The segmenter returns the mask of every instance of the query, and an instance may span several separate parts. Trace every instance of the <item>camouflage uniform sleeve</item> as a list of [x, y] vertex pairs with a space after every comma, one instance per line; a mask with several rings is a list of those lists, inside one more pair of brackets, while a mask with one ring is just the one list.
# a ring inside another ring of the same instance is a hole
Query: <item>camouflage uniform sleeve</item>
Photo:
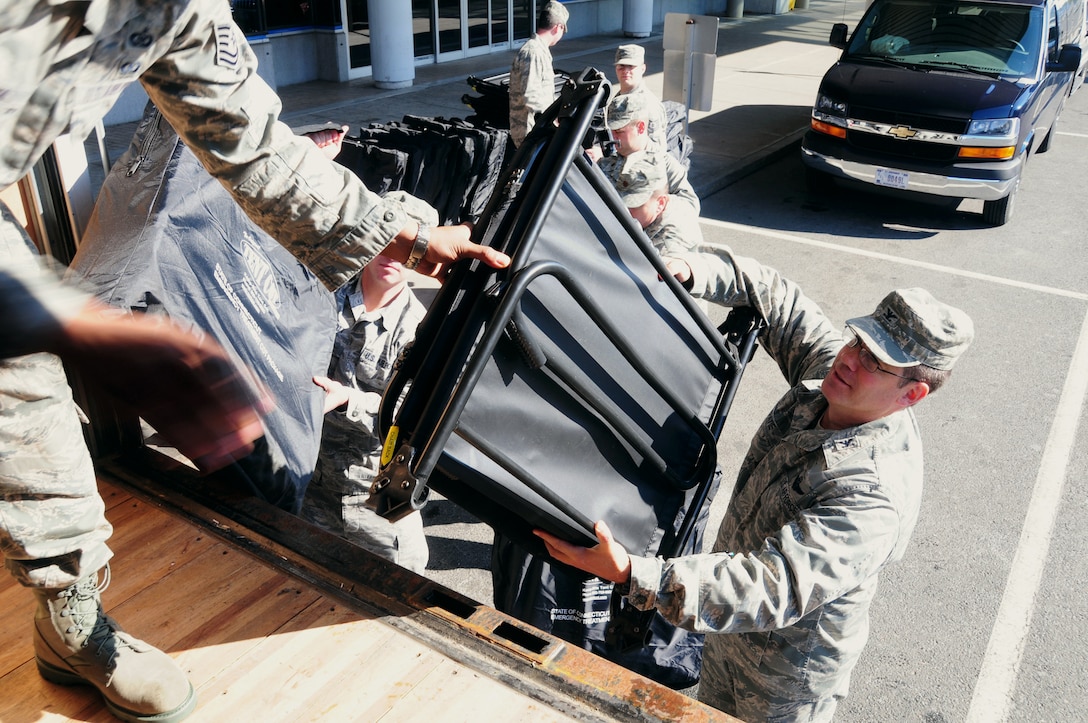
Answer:
[[357, 389], [350, 389], [345, 412], [347, 419], [358, 424], [369, 433], [374, 433], [374, 424], [381, 402], [381, 393]]
[[64, 320], [78, 313], [90, 300], [90, 296], [71, 284], [63, 283], [48, 261], [32, 250], [20, 227], [4, 206], [0, 205], [3, 213], [0, 219], [0, 315], [4, 322], [0, 326], [0, 358], [9, 358], [41, 350], [50, 336], [58, 332]]
[[685, 556], [667, 560], [632, 557], [629, 602], [641, 610], [657, 609], [672, 624], [698, 632], [735, 633], [780, 629], [793, 624], [813, 611], [863, 584], [885, 563], [894, 548], [900, 526], [896, 508], [864, 472], [855, 479], [840, 481], [845, 490], [838, 496], [806, 510], [763, 543], [762, 549], [745, 554], [715, 553]]
[[228, 3], [205, 0], [176, 37], [170, 50], [142, 74], [141, 80], [151, 99], [209, 170], [230, 190], [249, 216], [315, 272], [330, 289], [339, 286], [376, 255], [410, 222], [399, 203], [384, 200], [365, 188], [355, 175], [327, 160], [310, 140], [295, 136], [278, 118], [281, 108], [279, 98], [256, 73], [257, 59], [232, 20]]
[[774, 269], [763, 265], [751, 258], [734, 256], [730, 249], [705, 247], [701, 252], [677, 254], [676, 257], [686, 261], [692, 270], [692, 295], [727, 306], [750, 306], [756, 308], [768, 326], [760, 335], [760, 342], [775, 361], [791, 386], [808, 379], [818, 379], [824, 376], [842, 345], [841, 330], [830, 321], [819, 306], [805, 295], [795, 283], [783, 277]]
[[661, 216], [644, 229], [654, 246], [662, 256], [677, 256], [702, 246], [704, 241], [695, 210], [682, 198], [670, 195], [669, 205]]
[[670, 194], [683, 199], [691, 205], [697, 217], [701, 211], [701, 202], [689, 180], [687, 172], [679, 161], [662, 149], [665, 159], [666, 174], [668, 181]]
[[535, 114], [544, 110], [554, 102], [554, 70], [551, 63], [550, 52], [542, 52], [536, 48], [541, 44], [535, 38], [528, 41], [513, 63], [510, 78], [510, 117], [511, 133], [516, 145], [520, 144], [532, 129], [535, 122]]
[[653, 117], [649, 120], [650, 141], [667, 151], [667, 144], [668, 122], [666, 112], [662, 103], [658, 98], [651, 93], [654, 103]]
[[528, 71], [528, 77], [525, 88], [525, 101], [530, 111], [529, 120], [529, 129], [531, 130], [533, 119], [533, 114], [546, 110], [553, 102], [555, 98], [555, 88], [554, 71], [551, 65], [551, 58], [542, 54], [533, 54]]

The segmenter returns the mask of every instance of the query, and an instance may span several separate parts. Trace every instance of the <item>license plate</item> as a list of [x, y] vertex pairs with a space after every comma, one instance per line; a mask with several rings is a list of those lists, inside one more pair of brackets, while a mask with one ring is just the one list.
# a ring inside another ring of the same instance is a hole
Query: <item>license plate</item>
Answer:
[[909, 173], [900, 171], [885, 169], [876, 169], [875, 181], [876, 185], [901, 189], [908, 189]]

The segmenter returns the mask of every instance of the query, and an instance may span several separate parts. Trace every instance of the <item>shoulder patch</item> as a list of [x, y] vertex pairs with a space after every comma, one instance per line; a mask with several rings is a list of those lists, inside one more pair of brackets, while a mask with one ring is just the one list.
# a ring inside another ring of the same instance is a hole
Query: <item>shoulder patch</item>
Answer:
[[237, 68], [241, 59], [241, 53], [234, 24], [221, 24], [216, 27], [216, 57], [215, 61], [218, 66], [230, 68]]

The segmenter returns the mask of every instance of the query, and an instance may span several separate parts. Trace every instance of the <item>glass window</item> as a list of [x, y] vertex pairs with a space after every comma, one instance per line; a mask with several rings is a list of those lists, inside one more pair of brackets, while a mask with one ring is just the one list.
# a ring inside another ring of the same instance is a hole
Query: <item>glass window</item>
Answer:
[[347, 0], [347, 33], [349, 48], [350, 68], [356, 68], [371, 66], [371, 31], [369, 23], [367, 0]]
[[513, 40], [524, 40], [530, 38], [535, 32], [536, 19], [533, 12], [533, 4], [532, 0], [514, 0], [513, 6], [514, 32]]
[[1050, 6], [1048, 21], [1048, 39], [1047, 50], [1048, 58], [1052, 60], [1057, 60], [1059, 49], [1059, 40], [1060, 36], [1057, 21], [1055, 6]]
[[[315, 25], [324, 28], [334, 28], [341, 25], [341, 9], [339, 0], [312, 0], [313, 10], [313, 20]], [[364, 7], [364, 13], [366, 4], [365, 0], [358, 0]], [[349, 6], [353, 0], [349, 0]]]
[[[489, 6], [492, 0], [468, 0], [467, 16], [468, 24], [468, 43], [470, 48], [484, 47], [490, 44]], [[505, 4], [505, 0], [501, 1]]]
[[231, 0], [232, 15], [235, 22], [245, 35], [262, 35], [265, 31], [265, 26], [262, 17], [262, 3], [257, 0]]
[[314, 23], [313, 3], [308, 0], [271, 0], [264, 3], [267, 26], [269, 30], [283, 30], [308, 27], [312, 27]]
[[432, 11], [432, 0], [413, 0], [412, 4], [413, 14], [413, 34], [414, 56], [420, 57], [435, 55], [434, 41], [432, 31], [433, 18]]
[[498, 0], [493, 4], [491, 21], [492, 43], [506, 43], [510, 41], [510, 26], [507, 0]]
[[438, 22], [439, 52], [446, 53], [461, 50], [461, 27], [460, 0], [438, 0]]
[[1041, 49], [1043, 15], [1041, 8], [1009, 3], [971, 2], [946, 3], [929, 0], [876, 0], [852, 38], [848, 51], [851, 57], [914, 67], [959, 69], [1002, 76], [1029, 76], [1035, 73]]

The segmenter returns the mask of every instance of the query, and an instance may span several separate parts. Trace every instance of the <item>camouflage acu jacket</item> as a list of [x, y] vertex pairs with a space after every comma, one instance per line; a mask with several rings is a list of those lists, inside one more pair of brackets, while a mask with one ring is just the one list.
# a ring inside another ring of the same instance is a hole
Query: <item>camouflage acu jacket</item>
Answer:
[[551, 105], [555, 98], [555, 77], [551, 52], [549, 46], [537, 35], [533, 35], [520, 49], [512, 65], [509, 80], [510, 108], [509, 112], [511, 137], [516, 146], [520, 146], [527, 134], [531, 131], [535, 121], [535, 114], [543, 111]]
[[315, 272], [332, 289], [347, 280], [409, 223], [400, 203], [384, 200], [367, 190], [353, 174], [328, 162], [309, 140], [297, 137], [279, 120], [280, 100], [256, 73], [257, 59], [231, 18], [230, 5], [223, 0], [95, 0], [86, 3], [39, 0], [0, 0], [0, 87], [0, 187], [6, 187], [22, 177], [62, 132], [84, 137], [130, 83], [140, 81], [156, 105], [213, 174], [229, 188], [250, 216]]
[[819, 387], [842, 343], [839, 329], [796, 286], [768, 267], [726, 252], [716, 256], [684, 255], [695, 272], [693, 294], [732, 306], [754, 305], [769, 323], [760, 340], [792, 386], [759, 427], [743, 463], [712, 553], [668, 560], [632, 558], [631, 602], [645, 610], [655, 606], [669, 621], [694, 630], [731, 635], [707, 635], [700, 698], [714, 705], [717, 696], [736, 697], [737, 715], [746, 720], [793, 720], [792, 714], [820, 701], [847, 694], [849, 676], [868, 637], [868, 613], [881, 569], [902, 557], [917, 519], [922, 489], [922, 445], [913, 412], [909, 409], [858, 427], [829, 432], [817, 424], [827, 405]]
[[426, 310], [411, 288], [406, 287], [389, 305], [367, 315], [359, 285], [354, 281], [337, 291], [336, 297], [339, 313], [338, 326], [329, 371], [330, 378], [343, 384], [351, 390], [347, 405], [326, 414], [317, 468], [323, 487], [346, 494], [366, 492], [378, 470], [382, 441], [376, 425], [379, 404], [400, 353], [413, 339]]

